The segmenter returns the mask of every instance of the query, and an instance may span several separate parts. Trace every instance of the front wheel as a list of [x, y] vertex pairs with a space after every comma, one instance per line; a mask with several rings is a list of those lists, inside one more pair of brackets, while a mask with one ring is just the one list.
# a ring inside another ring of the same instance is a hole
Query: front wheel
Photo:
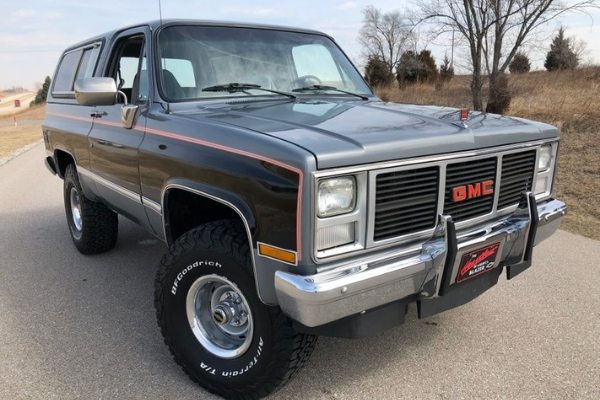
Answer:
[[203, 225], [185, 234], [172, 245], [162, 261], [156, 280], [155, 303], [158, 321], [164, 338], [175, 359], [191, 378], [209, 391], [230, 399], [251, 399], [264, 397], [280, 388], [296, 374], [308, 359], [316, 343], [316, 336], [297, 333], [293, 330], [290, 319], [283, 314], [279, 307], [265, 306], [257, 296], [251, 265], [250, 252], [243, 226], [236, 221], [227, 220]]

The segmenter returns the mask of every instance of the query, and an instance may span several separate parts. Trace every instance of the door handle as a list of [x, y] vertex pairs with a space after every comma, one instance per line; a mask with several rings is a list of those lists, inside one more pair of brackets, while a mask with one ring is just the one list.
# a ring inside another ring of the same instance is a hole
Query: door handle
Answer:
[[94, 118], [100, 118], [103, 116], [107, 115], [107, 112], [103, 111], [96, 110], [92, 110], [90, 113], [90, 116]]

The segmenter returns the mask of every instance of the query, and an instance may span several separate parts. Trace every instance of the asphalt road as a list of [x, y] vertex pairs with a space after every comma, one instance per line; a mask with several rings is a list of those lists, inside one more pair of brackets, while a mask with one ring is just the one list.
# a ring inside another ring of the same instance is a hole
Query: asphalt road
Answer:
[[[60, 180], [43, 167], [44, 147], [40, 145], [0, 167], [0, 399], [215, 399], [189, 380], [171, 358], [156, 325], [153, 304], [153, 279], [164, 245], [128, 221], [121, 219], [118, 245], [110, 253], [83, 257], [72, 245], [65, 220]], [[561, 231], [536, 248], [534, 267], [511, 282], [504, 281], [483, 296], [462, 307], [422, 321], [417, 320], [411, 308], [406, 325], [363, 340], [320, 339], [309, 363], [294, 381], [271, 398], [282, 399], [600, 399], [600, 243]]]
[[20, 100], [20, 104], [21, 108], [28, 108], [30, 103], [34, 100], [36, 93], [30, 92], [22, 92], [24, 93], [12, 94], [2, 98], [0, 102], [0, 116], [2, 115], [11, 114], [20, 110], [14, 106], [14, 100]]

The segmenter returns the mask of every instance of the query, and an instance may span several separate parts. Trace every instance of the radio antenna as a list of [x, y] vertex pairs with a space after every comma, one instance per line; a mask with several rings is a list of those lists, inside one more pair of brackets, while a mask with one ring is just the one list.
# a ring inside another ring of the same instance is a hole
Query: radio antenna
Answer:
[[162, 25], [162, 13], [161, 0], [158, 0], [159, 12], [160, 25]]

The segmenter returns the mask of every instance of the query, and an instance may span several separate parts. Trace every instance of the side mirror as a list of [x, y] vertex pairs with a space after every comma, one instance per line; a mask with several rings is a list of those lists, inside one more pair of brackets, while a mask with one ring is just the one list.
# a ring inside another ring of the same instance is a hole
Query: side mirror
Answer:
[[112, 105], [116, 103], [117, 95], [117, 88], [115, 80], [109, 77], [95, 77], [91, 78], [82, 78], [75, 81], [74, 85], [75, 97], [78, 103], [85, 106], [91, 106]]

